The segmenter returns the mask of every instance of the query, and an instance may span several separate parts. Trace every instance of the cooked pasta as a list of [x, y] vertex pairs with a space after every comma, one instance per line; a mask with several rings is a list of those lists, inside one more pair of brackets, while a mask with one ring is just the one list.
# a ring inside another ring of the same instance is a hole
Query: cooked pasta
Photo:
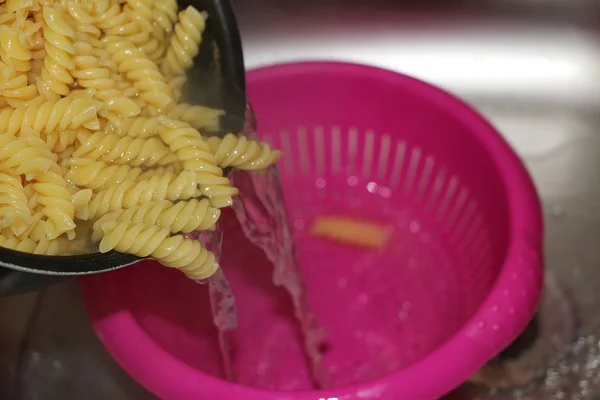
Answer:
[[108, 212], [133, 207], [151, 201], [167, 200], [172, 201], [192, 199], [201, 195], [196, 178], [196, 174], [192, 171], [184, 171], [179, 174], [168, 173], [163, 175], [156, 175], [151, 177], [147, 180], [133, 181], [125, 181], [120, 184], [111, 187], [107, 190], [101, 191], [93, 195], [89, 205], [80, 213], [79, 218], [83, 220], [93, 219]]
[[121, 137], [100, 131], [96, 131], [92, 135], [88, 136], [84, 134], [80, 136], [80, 145], [77, 150], [73, 153], [73, 157], [84, 157], [116, 164], [128, 164], [136, 166], [141, 166], [150, 167], [158, 165], [166, 165], [175, 162], [177, 158], [162, 141], [155, 138], [144, 139], [127, 137]]
[[198, 241], [187, 239], [180, 235], [171, 235], [168, 229], [153, 225], [124, 221], [119, 222], [108, 222], [102, 225], [103, 237], [100, 243], [100, 251], [104, 252], [114, 249], [118, 251], [133, 254], [142, 257], [152, 256], [162, 261], [163, 265], [179, 269], [192, 278], [201, 279], [213, 274], [218, 267], [214, 255], [209, 251], [203, 248]]
[[8, 173], [0, 170], [0, 228], [4, 228], [8, 227], [12, 224], [30, 222], [32, 218], [28, 204], [28, 200], [25, 194], [20, 177]]
[[108, 213], [99, 218], [94, 225], [94, 232], [97, 239], [101, 227], [106, 222], [122, 220], [136, 222], [142, 222], [151, 225], [157, 225], [163, 228], [167, 228], [173, 233], [189, 233], [199, 230], [208, 230], [213, 229], [220, 215], [220, 210], [211, 207], [207, 199], [193, 199], [189, 201], [181, 201], [174, 203], [166, 200], [155, 202], [148, 202], [141, 205]]
[[14, 108], [10, 107], [5, 108], [0, 111], [0, 132], [15, 135], [38, 135], [42, 133], [63, 132], [68, 129], [76, 129], [82, 127], [94, 130], [100, 129], [100, 123], [98, 117], [98, 111], [101, 106], [98, 102], [89, 97], [77, 97], [64, 97], [57, 101], [45, 101], [40, 98], [28, 105]]
[[211, 131], [218, 131], [220, 123], [218, 119], [225, 114], [222, 110], [214, 109], [207, 107], [185, 103], [178, 104], [169, 111], [168, 115], [171, 119], [183, 121], [188, 123], [196, 129], [205, 129]]
[[134, 181], [142, 175], [143, 169], [139, 167], [134, 167], [130, 165], [116, 165], [90, 159], [86, 158], [72, 158], [69, 162], [69, 168], [66, 174], [66, 178], [75, 185], [96, 190], [105, 190], [126, 181]]
[[71, 40], [75, 37], [75, 32], [64, 18], [64, 14], [57, 7], [49, 6], [43, 6], [43, 34], [45, 41], [45, 50], [46, 54], [41, 72], [41, 78], [53, 94], [65, 96], [70, 92], [70, 86], [74, 81], [70, 71], [75, 69], [72, 57], [75, 53], [75, 48]]
[[162, 72], [167, 76], [181, 76], [186, 70], [192, 66], [194, 57], [198, 54], [207, 15], [190, 6], [179, 13], [179, 22], [175, 25], [173, 34], [164, 60], [162, 63]]
[[207, 139], [213, 154], [215, 155], [218, 165], [223, 168], [228, 167], [234, 167], [246, 170], [258, 170], [263, 169], [276, 162], [281, 156], [281, 152], [277, 150], [272, 150], [267, 143], [251, 140], [242, 135], [227, 134], [224, 138], [212, 137]]
[[363, 247], [373, 249], [381, 249], [386, 247], [392, 231], [385, 225], [369, 221], [361, 220], [349, 217], [332, 215], [318, 217], [312, 224], [310, 230], [311, 235], [315, 237], [327, 239], [340, 243]]
[[96, 0], [89, 2], [62, 0], [0, 0], [0, 247], [42, 255], [60, 255], [112, 250], [155, 259], [166, 266], [178, 269], [193, 279], [206, 279], [219, 267], [215, 256], [198, 241], [194, 232], [214, 230], [223, 208], [231, 205], [237, 193], [222, 168], [263, 169], [276, 162], [281, 154], [265, 144], [229, 133], [223, 139], [211, 138], [219, 129], [223, 111], [180, 101], [186, 81], [186, 74], [199, 50], [208, 15], [190, 6], [178, 13], [176, 0]]
[[2, 233], [0, 235], [0, 246], [11, 249], [29, 253], [45, 255], [59, 255], [61, 251], [60, 241], [52, 241], [44, 238], [37, 242], [30, 238], [24, 238], [22, 239], [10, 234]]

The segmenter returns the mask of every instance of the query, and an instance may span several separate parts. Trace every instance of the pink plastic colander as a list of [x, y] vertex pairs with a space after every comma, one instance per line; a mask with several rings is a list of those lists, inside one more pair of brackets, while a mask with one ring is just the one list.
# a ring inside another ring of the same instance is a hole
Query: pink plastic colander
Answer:
[[[247, 241], [230, 212], [224, 215], [225, 242], [222, 266], [237, 298], [239, 319], [234, 362], [237, 384], [226, 382], [205, 287], [187, 280], [183, 275], [148, 261], [111, 273], [83, 278], [82, 289], [94, 327], [111, 354], [136, 380], [163, 399], [271, 400], [368, 399], [434, 400], [456, 387], [516, 338], [530, 320], [539, 301], [542, 279], [542, 225], [540, 205], [527, 171], [500, 135], [473, 110], [449, 94], [422, 82], [390, 71], [350, 64], [319, 62], [273, 66], [248, 73], [248, 92], [259, 121], [259, 136], [286, 152], [279, 166], [311, 309], [329, 333], [321, 351], [329, 379], [326, 390], [313, 390], [288, 295], [271, 283], [272, 267], [262, 252]], [[384, 250], [363, 249], [312, 237], [309, 229], [315, 218], [323, 215], [358, 217], [385, 225], [392, 231], [389, 244]]]

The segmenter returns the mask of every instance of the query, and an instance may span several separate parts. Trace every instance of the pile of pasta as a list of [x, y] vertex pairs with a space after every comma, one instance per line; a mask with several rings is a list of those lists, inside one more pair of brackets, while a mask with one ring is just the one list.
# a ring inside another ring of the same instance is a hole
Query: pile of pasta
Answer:
[[226, 167], [254, 170], [266, 168], [278, 160], [281, 154], [264, 143], [231, 133], [221, 138], [201, 135], [216, 129], [222, 111], [182, 102], [179, 98], [186, 79], [186, 74], [199, 50], [207, 15], [191, 6], [180, 12], [174, 0], [0, 0], [0, 246], [24, 252], [47, 255], [64, 255], [87, 251], [81, 243], [91, 239], [101, 252], [116, 251], [159, 260], [163, 265], [179, 269], [193, 279], [207, 278], [218, 268], [214, 256], [197, 241], [187, 237], [190, 232], [214, 229], [222, 208], [230, 205], [237, 192], [223, 172]]

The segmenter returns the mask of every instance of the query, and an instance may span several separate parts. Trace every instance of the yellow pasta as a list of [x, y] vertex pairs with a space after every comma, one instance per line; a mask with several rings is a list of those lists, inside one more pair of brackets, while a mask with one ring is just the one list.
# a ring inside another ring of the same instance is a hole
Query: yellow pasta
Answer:
[[80, 144], [73, 154], [74, 157], [84, 157], [116, 164], [126, 164], [149, 167], [157, 165], [166, 165], [175, 162], [177, 158], [164, 143], [155, 138], [144, 139], [127, 137], [121, 137], [100, 131], [98, 131], [89, 136], [81, 135], [80, 140]]
[[28, 205], [28, 200], [25, 194], [20, 177], [11, 174], [4, 171], [0, 171], [0, 228], [5, 228], [15, 224], [29, 223], [32, 219], [31, 212]]
[[218, 267], [214, 255], [202, 247], [199, 242], [185, 238], [181, 235], [171, 235], [168, 229], [142, 223], [134, 223], [127, 221], [120, 222], [106, 222], [101, 228], [104, 234], [100, 244], [100, 251], [104, 252], [114, 249], [118, 251], [132, 254], [142, 257], [151, 256], [161, 260], [165, 266], [179, 269], [191, 278], [202, 279], [212, 275]]
[[216, 165], [215, 156], [211, 153], [209, 145], [201, 136], [197, 134], [197, 130], [186, 123], [163, 117], [160, 120], [162, 126], [160, 130], [160, 137], [170, 148], [175, 153], [185, 169], [193, 171], [212, 173], [219, 176], [222, 175], [222, 170]]
[[369, 221], [362, 220], [341, 216], [330, 215], [317, 218], [312, 224], [310, 230], [311, 234], [315, 237], [329, 239], [340, 243], [347, 244], [374, 249], [380, 249], [385, 248], [391, 235], [391, 231], [387, 226]]
[[40, 98], [35, 102], [29, 105], [15, 108], [8, 107], [0, 111], [0, 132], [13, 135], [23, 134], [28, 136], [57, 131], [62, 132], [68, 129], [76, 129], [82, 127], [94, 130], [101, 128], [97, 113], [100, 106], [98, 102], [88, 97], [75, 97], [64, 97], [57, 101], [44, 101]]
[[75, 209], [72, 203], [72, 196], [67, 189], [67, 184], [64, 178], [61, 174], [51, 171], [47, 171], [36, 175], [33, 189], [38, 195], [37, 201], [42, 207], [42, 212], [48, 219], [48, 223], [46, 233], [47, 238], [54, 239], [66, 232], [73, 239], [75, 226], [74, 220]]
[[135, 181], [141, 176], [143, 172], [142, 168], [125, 165], [120, 165], [108, 164], [102, 161], [98, 161], [86, 158], [72, 158], [69, 162], [69, 169], [66, 175], [66, 179], [78, 186], [89, 188], [95, 190], [105, 190], [126, 181]]
[[130, 118], [111, 121], [104, 132], [119, 136], [129, 136], [137, 138], [148, 138], [159, 135], [160, 122], [158, 117], [154, 117], [150, 118], [146, 117], [137, 117], [133, 118]]
[[148, 202], [141, 205], [108, 213], [99, 218], [94, 225], [94, 230], [97, 235], [105, 222], [122, 220], [136, 222], [142, 222], [151, 225], [157, 225], [163, 228], [167, 228], [173, 233], [190, 233], [197, 230], [210, 230], [214, 227], [220, 215], [220, 210], [210, 207], [209, 201], [205, 199], [193, 199], [189, 201], [182, 201], [174, 203], [165, 200], [156, 202]]
[[196, 174], [192, 171], [184, 171], [179, 174], [166, 174], [153, 176], [147, 180], [137, 181], [125, 181], [108, 189], [94, 194], [89, 204], [78, 217], [83, 220], [93, 219], [110, 211], [129, 208], [151, 201], [168, 200], [173, 201], [190, 199], [201, 195], [196, 178]]
[[114, 250], [143, 257], [153, 257], [166, 266], [178, 269], [193, 279], [207, 279], [218, 267], [217, 260], [201, 243], [186, 236], [196, 231], [214, 231], [223, 207], [231, 205], [238, 191], [224, 174], [223, 168], [262, 169], [276, 162], [281, 154], [265, 144], [231, 134], [222, 139], [208, 139], [218, 130], [223, 111], [178, 101], [186, 83], [186, 71], [199, 51], [207, 15], [191, 6], [178, 13], [176, 0], [94, 0], [89, 2], [65, 0], [0, 0], [0, 247], [36, 254], [57, 255]]
[[162, 63], [162, 72], [167, 76], [180, 76], [186, 72], [184, 71], [192, 66], [194, 57], [198, 54], [198, 50], [202, 39], [202, 34], [205, 28], [206, 14], [201, 12], [190, 6], [183, 11], [179, 13], [179, 21], [175, 26], [172, 38], [164, 60]]
[[63, 14], [57, 8], [50, 6], [43, 6], [43, 34], [45, 41], [45, 49], [46, 55], [41, 73], [41, 78], [48, 87], [52, 93], [64, 96], [68, 94], [70, 90], [70, 86], [73, 82], [73, 77], [69, 71], [75, 69], [72, 57], [75, 53], [75, 48], [72, 42], [75, 32], [66, 21]]
[[214, 109], [207, 107], [185, 103], [179, 103], [168, 112], [169, 118], [182, 121], [188, 123], [196, 129], [205, 129], [211, 131], [218, 131], [220, 123], [219, 120], [224, 114], [223, 110]]
[[246, 170], [258, 170], [263, 169], [275, 163], [281, 156], [281, 152], [277, 150], [272, 150], [267, 143], [251, 140], [242, 135], [227, 134], [224, 138], [214, 137], [207, 139], [211, 149], [217, 160], [218, 165], [223, 168], [228, 167], [234, 167]]
[[[173, 32], [173, 27], [177, 20], [177, 0], [162, 0], [160, 1], [154, 1], [153, 8], [154, 28], [152, 32], [152, 37], [158, 40], [163, 44], [167, 42]], [[164, 44], [163, 49], [164, 51]]]
[[149, 59], [142, 50], [137, 49], [132, 42], [126, 40], [122, 40], [117, 37], [108, 37], [102, 40], [111, 58], [117, 65], [118, 71], [126, 76], [126, 78], [132, 82], [134, 87], [139, 90], [141, 100], [157, 109], [156, 113], [169, 108], [174, 102], [173, 96], [167, 83], [164, 77], [156, 64]]
[[60, 254], [61, 248], [59, 241], [52, 241], [47, 239], [43, 239], [37, 242], [30, 238], [21, 239], [13, 235], [2, 233], [0, 236], [0, 246], [11, 249], [29, 253], [45, 255], [55, 255]]

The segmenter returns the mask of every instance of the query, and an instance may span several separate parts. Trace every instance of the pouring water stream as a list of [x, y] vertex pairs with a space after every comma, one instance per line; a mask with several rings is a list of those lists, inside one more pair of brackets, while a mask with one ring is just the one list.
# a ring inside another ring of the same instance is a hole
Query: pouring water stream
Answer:
[[[322, 364], [319, 347], [326, 334], [318, 325], [315, 317], [308, 306], [306, 289], [297, 260], [295, 245], [287, 216], [279, 172], [275, 165], [264, 171], [252, 172], [234, 170], [230, 176], [233, 184], [240, 189], [240, 195], [234, 200], [233, 208], [247, 238], [255, 245], [262, 249], [273, 264], [273, 283], [285, 289], [292, 300], [296, 319], [300, 325], [303, 338], [303, 345], [313, 380], [317, 388], [326, 387], [329, 381], [327, 372]], [[237, 319], [234, 295], [222, 270], [208, 280], [210, 299], [214, 323], [219, 333], [219, 344], [226, 376], [228, 380], [235, 381], [235, 371], [233, 358], [234, 344], [233, 332], [237, 325]], [[222, 232], [218, 229], [200, 238], [219, 260], [221, 255]], [[256, 139], [256, 125], [253, 112], [248, 107], [244, 132], [250, 139]]]

